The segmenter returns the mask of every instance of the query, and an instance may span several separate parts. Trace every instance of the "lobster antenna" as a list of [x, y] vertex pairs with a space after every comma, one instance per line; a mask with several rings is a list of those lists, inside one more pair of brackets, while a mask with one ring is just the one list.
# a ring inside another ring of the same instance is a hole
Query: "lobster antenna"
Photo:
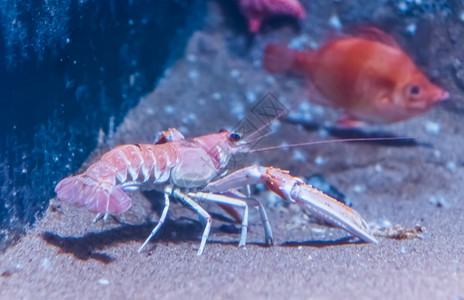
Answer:
[[340, 139], [316, 141], [315, 141], [300, 143], [285, 145], [273, 146], [255, 149], [250, 150], [249, 153], [260, 152], [264, 151], [280, 149], [285, 148], [290, 148], [306, 146], [312, 145], [323, 144], [333, 143], [348, 142], [358, 142], [375, 141], [379, 141], [402, 140], [414, 140], [414, 138], [406, 137], [384, 137], [382, 138], [360, 138]]
[[[282, 109], [282, 110], [270, 119], [268, 120], [261, 126], [255, 131], [250, 134], [251, 135], [245, 136], [244, 137], [244, 141], [247, 142], [251, 141], [252, 142], [260, 138], [267, 136], [272, 133], [272, 129], [270, 129], [271, 123], [286, 115], [289, 111], [286, 109]], [[271, 132], [263, 135], [258, 135], [263, 131], [267, 129], [269, 128], [270, 131]], [[268, 92], [265, 97], [269, 95], [274, 96], [272, 97], [276, 98], [273, 94], [272, 92]]]
[[[278, 120], [278, 117], [279, 119], [281, 115], [278, 115], [273, 118], [266, 123], [264, 124], [255, 131], [250, 134], [251, 135], [245, 136], [244, 137], [244, 141], [247, 142], [252, 142], [258, 139], [264, 138], [265, 137], [272, 133], [272, 129], [270, 129], [270, 125], [272, 122]], [[269, 133], [263, 134], [262, 132], [268, 128], [269, 130]]]

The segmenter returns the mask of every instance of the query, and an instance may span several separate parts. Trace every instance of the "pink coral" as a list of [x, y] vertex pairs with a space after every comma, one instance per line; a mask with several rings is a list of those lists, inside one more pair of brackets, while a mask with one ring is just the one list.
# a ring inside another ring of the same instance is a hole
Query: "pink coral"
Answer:
[[293, 16], [299, 19], [303, 19], [306, 13], [304, 8], [298, 0], [237, 0], [239, 5], [242, 12], [248, 20], [249, 28], [250, 32], [255, 33], [259, 31], [262, 21], [267, 18], [278, 15], [288, 15]]

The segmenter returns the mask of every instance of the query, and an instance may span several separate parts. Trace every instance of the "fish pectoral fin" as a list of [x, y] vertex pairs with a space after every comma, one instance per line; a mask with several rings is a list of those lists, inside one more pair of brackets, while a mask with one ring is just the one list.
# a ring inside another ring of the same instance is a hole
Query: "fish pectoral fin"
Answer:
[[338, 127], [345, 128], [362, 128], [367, 126], [367, 124], [363, 121], [359, 120], [353, 116], [347, 113], [345, 113], [338, 118], [336, 126]]

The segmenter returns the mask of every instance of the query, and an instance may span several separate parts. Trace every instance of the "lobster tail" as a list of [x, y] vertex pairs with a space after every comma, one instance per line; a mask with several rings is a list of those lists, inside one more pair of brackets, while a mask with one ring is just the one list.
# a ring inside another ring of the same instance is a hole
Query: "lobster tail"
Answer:
[[131, 205], [131, 198], [125, 193], [121, 187], [116, 186], [106, 183], [100, 183], [96, 182], [90, 178], [79, 175], [76, 176], [68, 177], [60, 181], [57, 185], [55, 189], [58, 199], [80, 206], [86, 206], [88, 210], [104, 214], [118, 215], [128, 210]]

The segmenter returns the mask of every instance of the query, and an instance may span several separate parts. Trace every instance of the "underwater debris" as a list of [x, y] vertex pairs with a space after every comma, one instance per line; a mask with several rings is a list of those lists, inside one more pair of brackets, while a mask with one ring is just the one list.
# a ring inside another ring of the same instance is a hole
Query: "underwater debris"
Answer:
[[21, 272], [24, 269], [22, 265], [18, 264], [17, 264], [12, 268], [10, 268], [4, 271], [0, 274], [1, 277], [10, 277], [15, 273]]
[[100, 278], [98, 281], [99, 284], [105, 286], [109, 285], [109, 283], [110, 283], [108, 279], [104, 278]]
[[434, 205], [439, 208], [445, 208], [445, 209], [450, 207], [450, 206], [444, 198], [445, 197], [443, 197], [439, 195], [433, 195], [429, 197], [429, 203], [433, 204]]
[[329, 19], [329, 24], [332, 28], [337, 29], [341, 29], [343, 27], [341, 21], [338, 16], [339, 15], [333, 14]]
[[401, 225], [398, 224], [394, 226], [391, 226], [391, 223], [387, 222], [388, 226], [384, 227], [371, 228], [371, 233], [373, 236], [399, 240], [411, 239], [415, 238], [422, 239], [425, 237], [422, 235], [426, 233], [426, 229], [424, 226], [416, 225], [413, 229], [409, 229], [405, 228]]
[[439, 134], [440, 132], [440, 124], [436, 122], [431, 121], [427, 121], [424, 126], [425, 126], [425, 131], [426, 129], [427, 133], [435, 134]]

